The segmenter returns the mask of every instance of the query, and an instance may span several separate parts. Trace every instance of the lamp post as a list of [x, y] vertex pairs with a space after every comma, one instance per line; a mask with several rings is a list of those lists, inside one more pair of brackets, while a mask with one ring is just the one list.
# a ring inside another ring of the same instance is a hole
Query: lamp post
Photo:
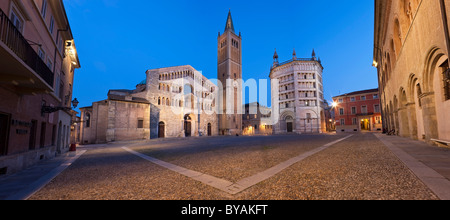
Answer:
[[[61, 110], [68, 111], [72, 110], [72, 107], [61, 107], [63, 106], [58, 107], [46, 106], [42, 106], [41, 111], [42, 114], [48, 114], [56, 112]], [[77, 108], [79, 102], [76, 97], [71, 103], [72, 103], [73, 108]]]

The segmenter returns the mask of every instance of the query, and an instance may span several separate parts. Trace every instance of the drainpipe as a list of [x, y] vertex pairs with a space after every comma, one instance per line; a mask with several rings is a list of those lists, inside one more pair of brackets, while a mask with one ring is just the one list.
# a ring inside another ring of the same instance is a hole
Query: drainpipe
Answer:
[[440, 0], [441, 12], [444, 29], [446, 41], [447, 51], [447, 55], [449, 55], [450, 51], [450, 41], [449, 30], [447, 17], [445, 1], [444, 0]]

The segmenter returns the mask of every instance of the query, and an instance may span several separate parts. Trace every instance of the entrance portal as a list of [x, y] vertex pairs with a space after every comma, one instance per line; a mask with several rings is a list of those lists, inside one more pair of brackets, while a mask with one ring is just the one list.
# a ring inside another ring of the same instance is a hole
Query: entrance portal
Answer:
[[287, 131], [288, 133], [292, 133], [293, 131], [293, 123], [291, 122], [287, 122]]
[[211, 123], [208, 123], [207, 134], [208, 136], [212, 136], [212, 128]]
[[361, 130], [365, 130], [369, 131], [370, 129], [370, 124], [368, 119], [362, 119], [361, 122]]
[[184, 123], [185, 137], [190, 137], [192, 135], [191, 130], [192, 125], [191, 121], [192, 121], [191, 117], [188, 115], [187, 114], [184, 118]]
[[159, 122], [158, 137], [159, 138], [165, 138], [165, 123], [163, 122]]

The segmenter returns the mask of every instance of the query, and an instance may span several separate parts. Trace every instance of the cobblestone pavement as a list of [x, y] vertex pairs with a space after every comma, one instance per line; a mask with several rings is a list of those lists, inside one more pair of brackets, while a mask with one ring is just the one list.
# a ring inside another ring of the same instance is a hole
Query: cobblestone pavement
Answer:
[[[364, 200], [393, 199], [422, 199], [429, 200], [438, 199], [389, 149], [371, 133], [354, 135], [298, 162], [265, 180], [239, 193], [233, 195], [145, 160], [122, 149], [125, 144], [115, 144], [97, 148], [90, 148], [77, 161], [30, 198], [34, 200], [49, 199], [88, 199], [177, 200], [220, 200], [224, 199], [249, 200], [322, 200], [337, 199], [348, 200], [359, 199]], [[268, 169], [292, 158], [347, 136], [348, 135], [288, 135], [282, 136], [236, 137], [219, 137], [161, 140], [151, 141], [147, 143], [135, 143], [126, 145], [131, 149], [177, 166], [207, 174], [233, 183]]]

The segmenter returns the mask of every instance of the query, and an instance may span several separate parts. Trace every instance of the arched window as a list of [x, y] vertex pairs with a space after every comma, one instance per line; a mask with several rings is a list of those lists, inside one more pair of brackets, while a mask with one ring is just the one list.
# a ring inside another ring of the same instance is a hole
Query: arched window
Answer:
[[402, 34], [400, 24], [398, 19], [397, 18], [394, 22], [394, 33], [393, 40], [395, 52], [396, 57], [398, 57], [400, 51], [402, 46]]
[[158, 105], [161, 105], [161, 97], [159, 97], [158, 100]]
[[86, 128], [89, 128], [91, 123], [91, 120], [90, 113], [86, 113], [85, 118], [86, 124]]

